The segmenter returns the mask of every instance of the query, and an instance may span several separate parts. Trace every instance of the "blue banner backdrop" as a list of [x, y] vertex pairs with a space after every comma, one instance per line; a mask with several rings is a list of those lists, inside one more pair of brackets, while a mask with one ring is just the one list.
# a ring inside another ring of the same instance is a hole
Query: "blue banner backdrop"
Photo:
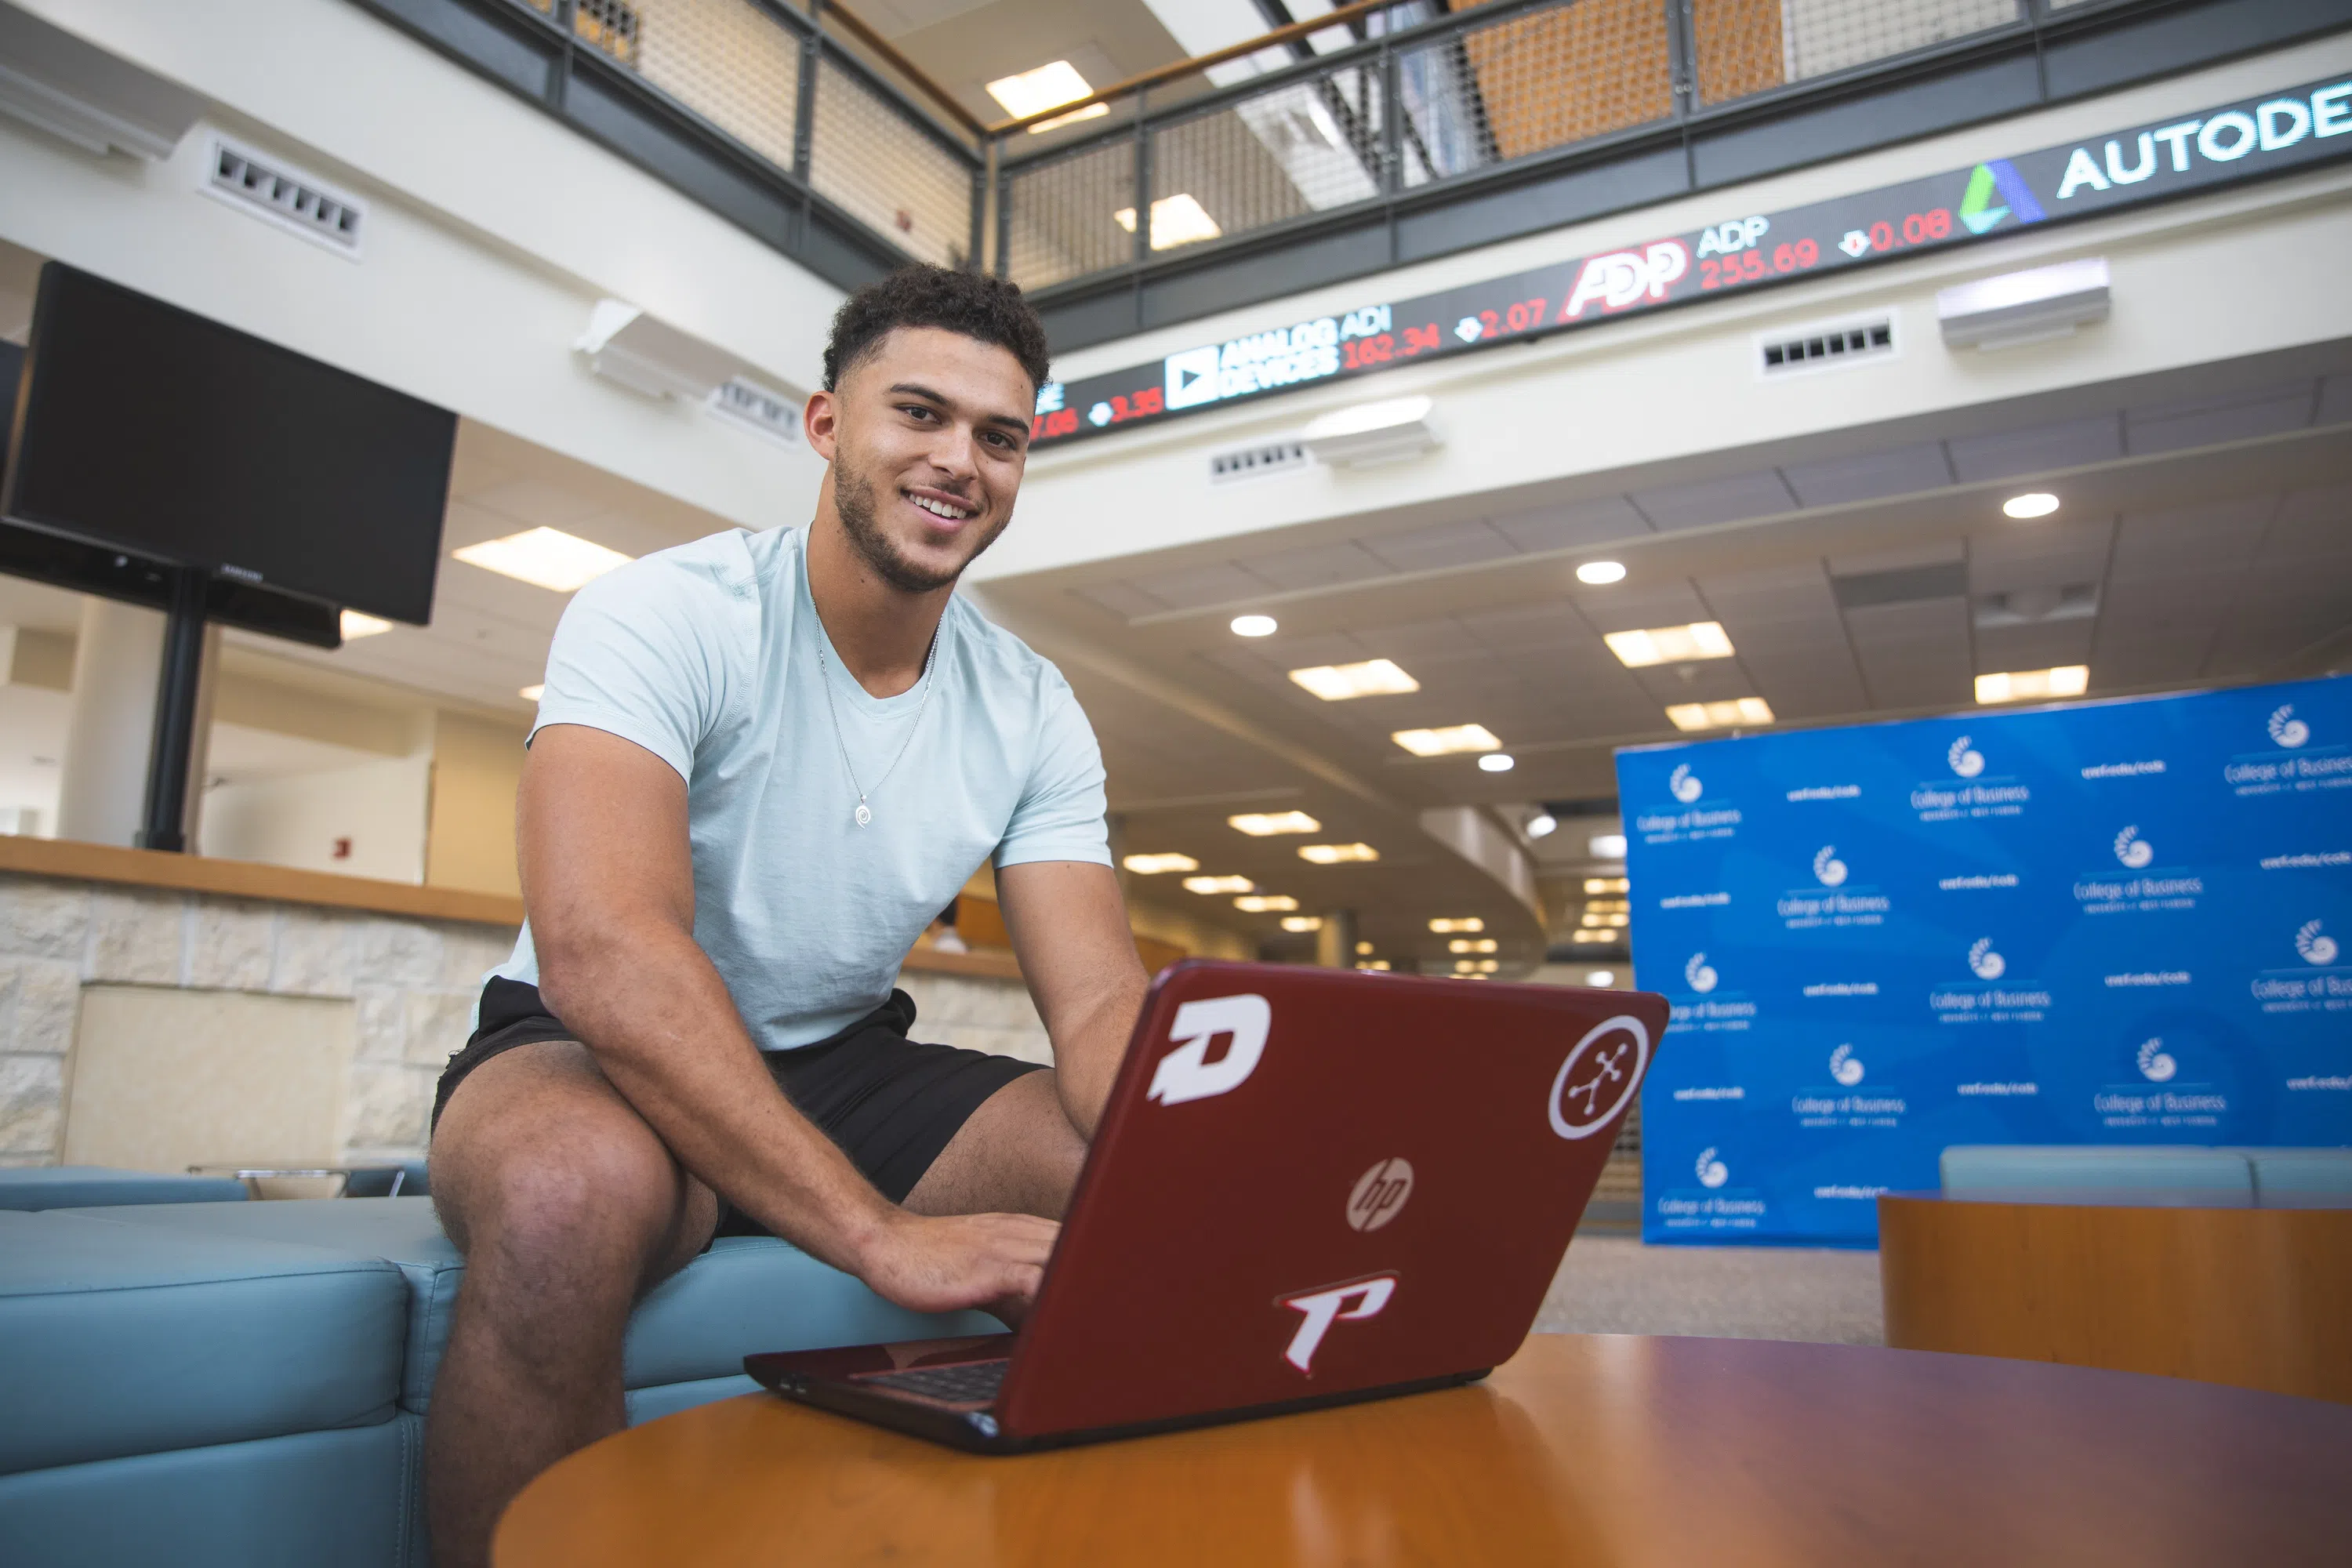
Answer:
[[1672, 999], [1674, 1018], [1643, 1093], [1644, 1238], [1653, 1242], [1874, 1244], [1877, 1193], [1934, 1188], [1940, 1150], [1954, 1143], [2352, 1144], [2352, 678], [1627, 750], [1616, 758], [1633, 891], [1636, 983]]

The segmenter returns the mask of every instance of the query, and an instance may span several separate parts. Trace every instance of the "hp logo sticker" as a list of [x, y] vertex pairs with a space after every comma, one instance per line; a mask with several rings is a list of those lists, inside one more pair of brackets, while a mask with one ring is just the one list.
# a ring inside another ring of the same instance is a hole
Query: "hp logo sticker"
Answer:
[[1381, 1228], [1396, 1217], [1411, 1195], [1415, 1177], [1411, 1164], [1402, 1158], [1389, 1158], [1377, 1163], [1360, 1176], [1351, 1192], [1345, 1214], [1351, 1228], [1367, 1232]]

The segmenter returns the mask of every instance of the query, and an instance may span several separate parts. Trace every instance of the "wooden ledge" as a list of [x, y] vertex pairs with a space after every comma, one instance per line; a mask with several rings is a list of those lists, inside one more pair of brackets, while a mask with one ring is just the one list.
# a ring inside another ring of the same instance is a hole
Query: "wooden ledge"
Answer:
[[941, 952], [919, 945], [908, 952], [902, 969], [997, 979], [1022, 980], [1022, 975], [1015, 957], [1010, 951], [983, 949], [960, 953]]
[[522, 900], [512, 896], [342, 876], [248, 862], [60, 840], [0, 835], [0, 871], [349, 910], [409, 917], [518, 927], [523, 920]]

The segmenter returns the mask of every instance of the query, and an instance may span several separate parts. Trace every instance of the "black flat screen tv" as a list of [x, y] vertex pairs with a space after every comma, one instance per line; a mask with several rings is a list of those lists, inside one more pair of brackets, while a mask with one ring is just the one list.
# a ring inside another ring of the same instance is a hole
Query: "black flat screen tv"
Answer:
[[429, 620], [455, 438], [455, 414], [54, 261], [42, 268], [0, 499], [0, 514], [37, 528], [164, 563], [205, 569], [231, 583], [264, 587], [420, 626]]

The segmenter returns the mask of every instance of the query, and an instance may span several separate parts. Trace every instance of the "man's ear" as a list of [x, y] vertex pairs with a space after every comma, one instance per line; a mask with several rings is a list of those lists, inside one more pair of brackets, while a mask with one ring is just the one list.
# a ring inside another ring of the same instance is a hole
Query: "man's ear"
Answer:
[[803, 426], [804, 437], [814, 450], [826, 462], [833, 462], [836, 454], [838, 423], [840, 411], [838, 395], [834, 391], [819, 390], [810, 395], [803, 408]]

